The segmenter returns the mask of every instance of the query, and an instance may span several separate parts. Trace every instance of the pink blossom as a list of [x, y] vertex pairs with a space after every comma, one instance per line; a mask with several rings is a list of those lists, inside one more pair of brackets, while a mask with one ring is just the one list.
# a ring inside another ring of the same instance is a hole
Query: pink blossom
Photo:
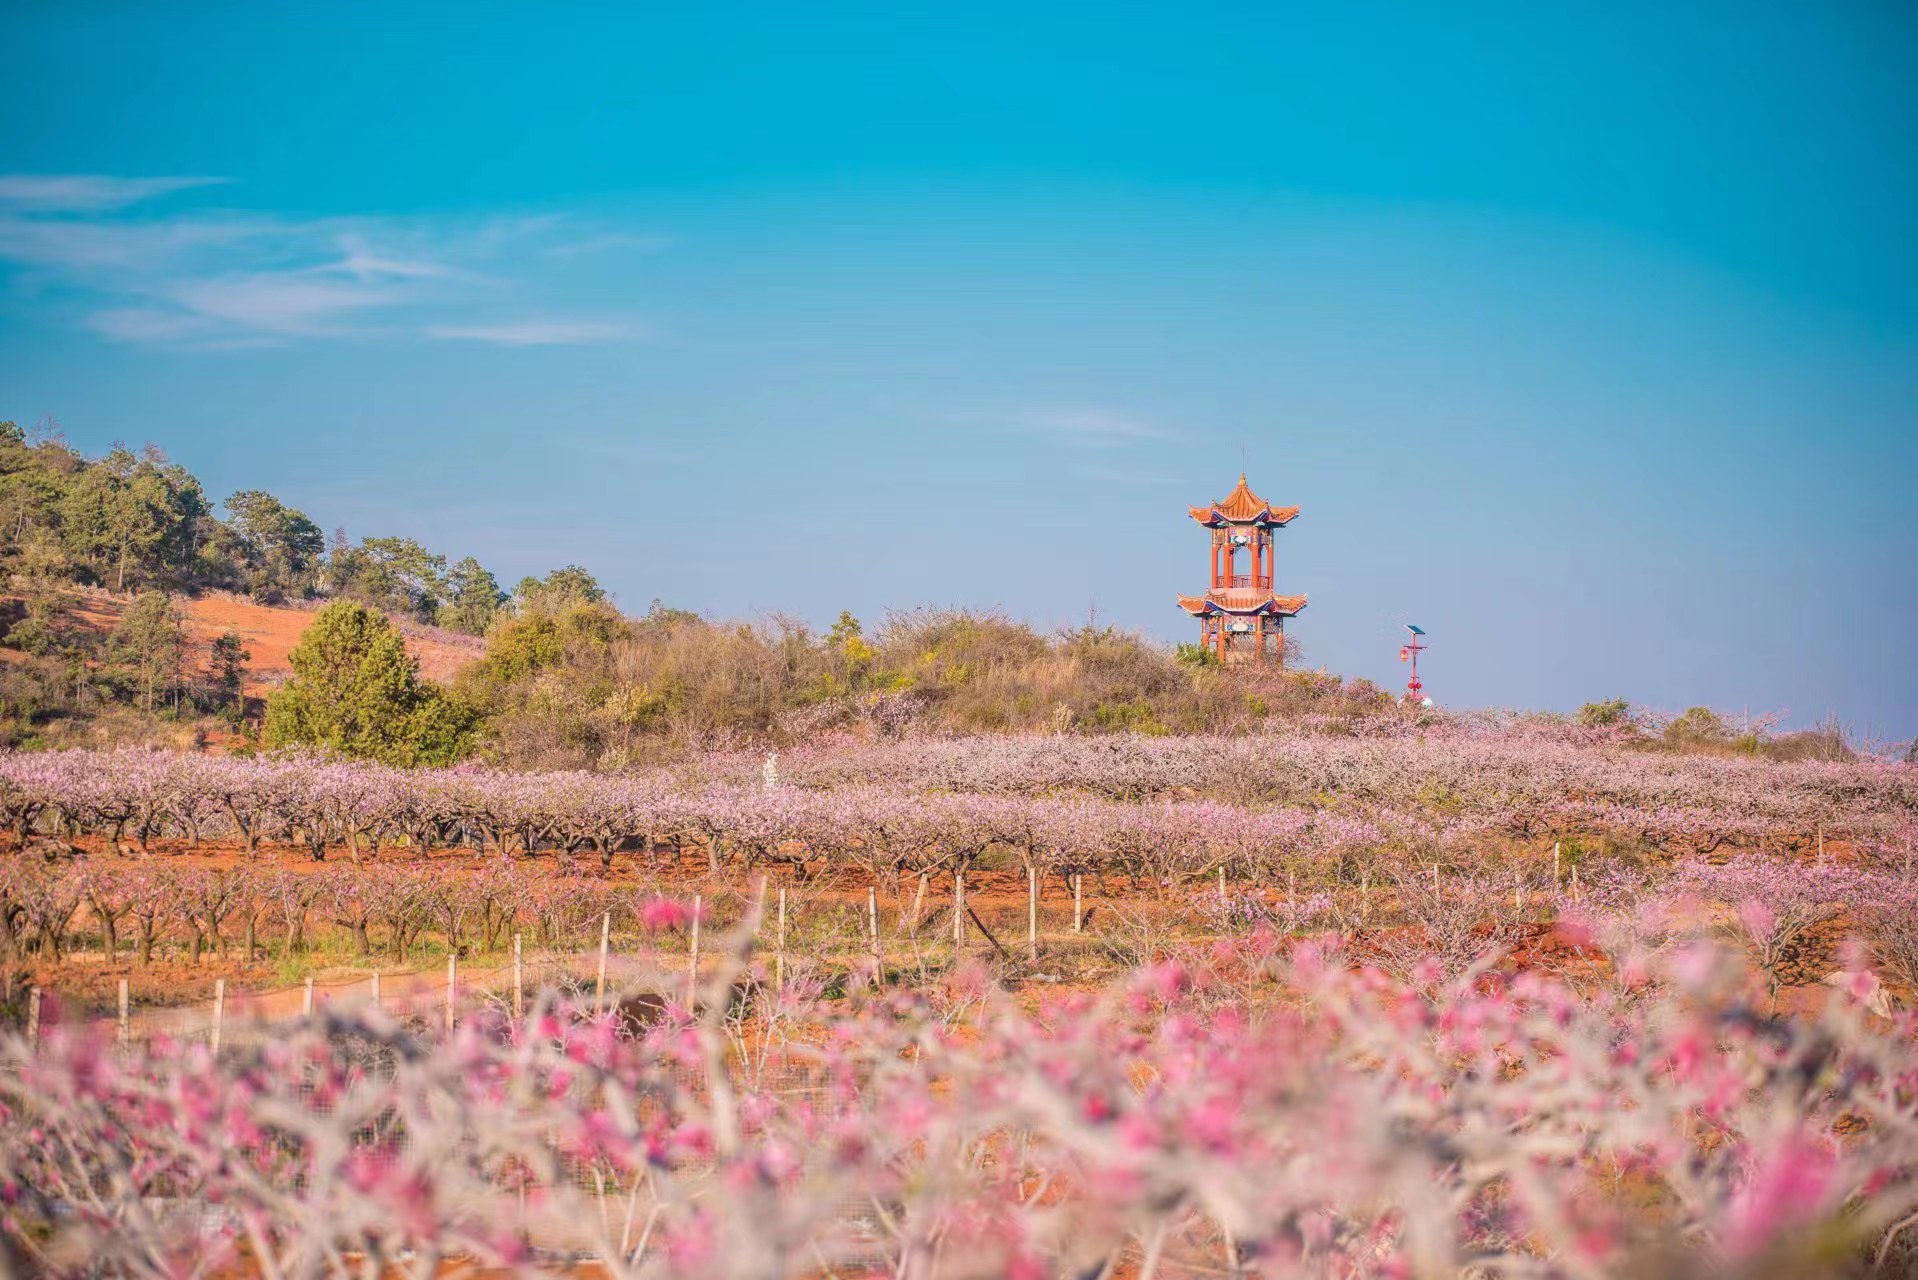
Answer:
[[693, 917], [690, 905], [671, 898], [656, 896], [647, 901], [640, 909], [639, 916], [642, 926], [652, 933], [683, 929], [690, 925]]
[[1751, 1258], [1771, 1247], [1780, 1237], [1822, 1214], [1831, 1185], [1832, 1159], [1827, 1147], [1807, 1141], [1802, 1134], [1792, 1133], [1755, 1155], [1747, 1181], [1729, 1207], [1720, 1237], [1728, 1255], [1735, 1259]]

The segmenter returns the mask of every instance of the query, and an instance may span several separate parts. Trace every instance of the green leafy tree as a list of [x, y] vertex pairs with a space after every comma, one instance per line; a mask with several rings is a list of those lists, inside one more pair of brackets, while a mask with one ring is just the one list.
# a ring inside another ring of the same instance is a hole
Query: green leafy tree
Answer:
[[323, 608], [289, 658], [294, 677], [268, 697], [263, 738], [268, 748], [309, 744], [344, 755], [400, 766], [445, 765], [469, 751], [477, 721], [474, 712], [419, 676], [417, 662], [407, 653], [402, 635], [386, 616], [357, 602], [340, 601]]
[[8, 621], [4, 633], [3, 644], [37, 657], [44, 657], [57, 653], [68, 645], [69, 629], [60, 598], [56, 594], [27, 587], [23, 596], [23, 615]]
[[251, 656], [238, 632], [228, 631], [211, 641], [207, 680], [208, 696], [211, 705], [228, 719], [237, 722], [244, 713], [243, 687], [246, 665]]
[[265, 591], [292, 592], [306, 586], [325, 549], [325, 539], [319, 527], [303, 513], [286, 505], [269, 493], [249, 489], [230, 496], [224, 504], [229, 514], [228, 527], [235, 537], [238, 552], [249, 569], [256, 594]]
[[187, 588], [237, 582], [239, 555], [235, 547], [226, 543], [198, 479], [151, 444], [136, 454], [119, 445], [92, 463], [68, 446], [55, 429], [41, 429], [30, 436], [11, 423], [0, 423], [0, 557], [18, 572], [19, 551], [31, 541], [56, 543], [62, 551], [61, 581], [97, 582], [128, 591], [160, 586]]
[[1631, 720], [1630, 704], [1624, 699], [1616, 698], [1582, 704], [1576, 715], [1576, 720], [1579, 725], [1587, 727], [1604, 727], [1629, 724]]
[[1696, 706], [1686, 710], [1667, 726], [1664, 736], [1669, 743], [1680, 746], [1692, 746], [1721, 743], [1729, 740], [1731, 735], [1722, 718], [1708, 707]]
[[172, 497], [163, 479], [122, 446], [116, 446], [104, 459], [84, 469], [67, 490], [62, 506], [62, 523], [70, 551], [117, 591], [150, 579], [164, 563], [164, 551], [173, 518]]
[[877, 650], [865, 639], [861, 622], [848, 611], [842, 611], [825, 638], [828, 675], [824, 688], [829, 693], [856, 691], [862, 687], [878, 656]]
[[447, 558], [434, 554], [412, 539], [394, 537], [364, 538], [359, 547], [344, 557], [335, 554], [336, 592], [386, 611], [403, 614], [425, 622], [434, 622], [446, 589]]
[[515, 611], [523, 615], [531, 613], [560, 613], [578, 604], [595, 604], [604, 600], [607, 594], [588, 571], [578, 565], [570, 565], [549, 572], [544, 579], [527, 576], [514, 589], [512, 600]]
[[446, 576], [447, 604], [440, 612], [440, 624], [455, 630], [477, 636], [486, 634], [508, 598], [500, 588], [496, 578], [470, 555], [454, 565]]
[[[97, 579], [120, 591], [164, 583], [188, 584], [196, 569], [202, 529], [211, 513], [198, 480], [149, 444], [138, 456], [118, 444], [99, 462], [81, 465], [62, 482], [58, 518], [67, 551]], [[65, 445], [41, 445], [39, 450], [57, 467]]]
[[140, 470], [164, 488], [169, 518], [159, 548], [161, 562], [167, 576], [184, 585], [189, 585], [196, 571], [204, 530], [213, 524], [212, 508], [199, 481], [184, 467], [169, 460], [157, 446], [149, 444], [142, 450]]
[[185, 643], [184, 618], [171, 595], [162, 591], [145, 592], [126, 607], [108, 642], [108, 658], [128, 672], [141, 705], [150, 713], [170, 700], [174, 711], [178, 711], [180, 679]]
[[[0, 555], [13, 562], [24, 544], [33, 539], [58, 543], [60, 515], [69, 476], [77, 463], [74, 455], [63, 447], [30, 444], [24, 431], [11, 421], [0, 422]], [[62, 577], [70, 566], [61, 564]]]
[[581, 604], [557, 615], [541, 613], [510, 619], [489, 633], [485, 656], [471, 670], [475, 686], [489, 695], [499, 688], [560, 667], [570, 659], [604, 654], [625, 623], [610, 606]]
[[704, 625], [704, 619], [696, 612], [668, 606], [659, 598], [655, 597], [651, 602], [648, 611], [638, 622], [641, 626], [654, 630], [669, 630], [675, 627]]

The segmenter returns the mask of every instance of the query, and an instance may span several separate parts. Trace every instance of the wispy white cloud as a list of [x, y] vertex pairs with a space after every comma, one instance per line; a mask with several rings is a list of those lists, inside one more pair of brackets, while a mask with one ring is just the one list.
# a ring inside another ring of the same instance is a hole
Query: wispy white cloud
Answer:
[[1083, 468], [1083, 474], [1089, 479], [1105, 485], [1114, 485], [1152, 487], [1164, 487], [1171, 483], [1163, 471], [1147, 471], [1093, 466]]
[[672, 242], [668, 236], [628, 233], [605, 233], [552, 245], [544, 251], [548, 256], [566, 257], [615, 251], [656, 252], [670, 246]]
[[184, 342], [205, 336], [209, 326], [205, 319], [185, 312], [154, 307], [120, 307], [97, 310], [84, 317], [85, 325], [109, 340], [130, 343], [169, 343]]
[[627, 321], [582, 320], [557, 318], [541, 318], [494, 324], [428, 326], [427, 337], [443, 340], [460, 340], [510, 346], [581, 345], [598, 343], [649, 340], [657, 335], [649, 326]]
[[[463, 219], [332, 218], [304, 220], [202, 207], [154, 211], [139, 202], [169, 192], [209, 185], [215, 179], [0, 176], [0, 265], [12, 265], [14, 286], [67, 305], [41, 308], [38, 314], [67, 314], [108, 341], [230, 349], [323, 338], [412, 337], [529, 346], [642, 340], [654, 332], [638, 318], [568, 316], [551, 308], [556, 263], [540, 267], [552, 254], [657, 241], [553, 215]], [[474, 309], [531, 311], [544, 294], [549, 303], [529, 318], [471, 323]]]
[[1176, 433], [1137, 417], [1102, 408], [1081, 406], [1030, 410], [1023, 417], [1033, 429], [1094, 441], [1176, 440]]
[[167, 270], [194, 256], [241, 252], [247, 241], [262, 242], [287, 234], [284, 225], [260, 220], [200, 218], [156, 222], [98, 221], [11, 216], [0, 210], [0, 258], [30, 267], [79, 273], [129, 272], [152, 273]]
[[966, 422], [980, 422], [1031, 434], [1051, 436], [1096, 447], [1181, 439], [1180, 433], [1145, 418], [1091, 405], [1042, 405], [998, 413], [969, 413], [958, 417]]
[[439, 279], [468, 278], [470, 274], [441, 263], [384, 256], [370, 247], [365, 237], [353, 233], [338, 236], [337, 244], [342, 256], [338, 262], [329, 264], [323, 269], [340, 272], [361, 279], [387, 278], [402, 279]]
[[113, 210], [175, 192], [228, 182], [226, 178], [193, 176], [134, 178], [99, 175], [54, 175], [0, 174], [0, 204], [37, 213], [80, 213]]
[[247, 330], [275, 335], [316, 335], [337, 331], [339, 323], [356, 312], [393, 305], [401, 299], [393, 290], [295, 272], [261, 272], [184, 283], [171, 291], [172, 300], [193, 316]]

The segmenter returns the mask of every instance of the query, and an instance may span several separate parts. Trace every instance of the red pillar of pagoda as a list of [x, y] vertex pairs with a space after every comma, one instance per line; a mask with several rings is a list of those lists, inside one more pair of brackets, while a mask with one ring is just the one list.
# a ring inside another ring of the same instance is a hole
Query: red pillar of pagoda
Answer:
[[1304, 609], [1307, 597], [1274, 595], [1274, 532], [1298, 516], [1299, 507], [1274, 507], [1252, 492], [1243, 473], [1237, 485], [1226, 498], [1206, 506], [1188, 508], [1193, 519], [1211, 531], [1211, 584], [1203, 596], [1178, 596], [1179, 606], [1201, 622], [1201, 643], [1225, 662], [1283, 663], [1283, 620]]

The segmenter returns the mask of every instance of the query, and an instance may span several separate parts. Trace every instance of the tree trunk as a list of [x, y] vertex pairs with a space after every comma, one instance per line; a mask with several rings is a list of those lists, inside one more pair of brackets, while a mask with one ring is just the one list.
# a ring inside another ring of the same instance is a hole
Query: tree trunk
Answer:
[[244, 851], [250, 856], [256, 852], [258, 839], [256, 825], [243, 819], [235, 806], [229, 800], [224, 807], [243, 836]]

